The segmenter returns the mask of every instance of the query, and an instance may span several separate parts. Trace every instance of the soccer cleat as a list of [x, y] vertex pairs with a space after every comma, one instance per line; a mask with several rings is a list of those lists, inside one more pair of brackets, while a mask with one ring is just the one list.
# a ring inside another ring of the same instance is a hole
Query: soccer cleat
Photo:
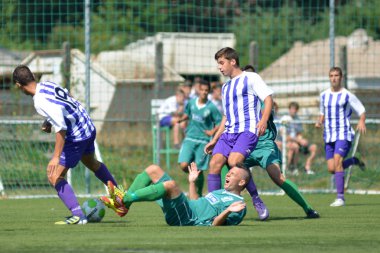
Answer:
[[87, 224], [88, 220], [84, 217], [74, 216], [69, 216], [68, 218], [67, 216], [65, 221], [60, 221], [54, 223], [57, 225], [83, 225]]
[[254, 201], [253, 199], [253, 204], [259, 216], [259, 218], [261, 221], [265, 221], [269, 216], [269, 212], [266, 206], [263, 202], [258, 196]]
[[110, 181], [108, 181], [107, 184], [108, 190], [111, 198], [114, 202], [114, 205], [117, 207], [124, 207], [123, 198], [125, 194], [124, 190], [117, 187]]
[[308, 170], [305, 169], [305, 173], [308, 175], [315, 175], [315, 172], [310, 169]]
[[364, 171], [366, 169], [366, 165], [365, 164], [362, 160], [358, 159], [358, 163], [359, 161], [358, 165], [360, 169], [360, 170]]
[[106, 206], [114, 211], [117, 215], [121, 217], [125, 216], [128, 212], [129, 211], [126, 207], [122, 206], [116, 207], [115, 204], [114, 200], [110, 198], [103, 196], [100, 199], [104, 204]]
[[311, 219], [320, 218], [320, 216], [318, 212], [312, 209], [310, 209], [309, 211], [308, 209], [307, 216], [306, 218]]
[[330, 207], [340, 207], [345, 205], [345, 201], [342, 199], [338, 199], [340, 198], [336, 199], [335, 200], [334, 202], [330, 204]]

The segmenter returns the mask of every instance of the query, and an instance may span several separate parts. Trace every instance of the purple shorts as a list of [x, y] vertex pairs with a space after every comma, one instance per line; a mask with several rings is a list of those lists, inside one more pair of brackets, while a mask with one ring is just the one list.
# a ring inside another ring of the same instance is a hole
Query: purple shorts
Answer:
[[83, 155], [94, 153], [95, 149], [94, 143], [96, 135], [95, 131], [91, 136], [91, 137], [85, 140], [76, 142], [69, 141], [65, 141], [63, 151], [60, 157], [60, 161], [59, 164], [64, 166], [67, 168], [73, 168], [78, 164], [81, 159]]
[[163, 127], [170, 127], [172, 126], [171, 122], [172, 120], [172, 116], [171, 115], [163, 117], [160, 121], [160, 126]]
[[218, 141], [213, 150], [213, 155], [217, 154], [221, 154], [227, 158], [231, 152], [237, 152], [241, 154], [245, 157], [248, 157], [255, 148], [257, 144], [258, 140], [257, 135], [248, 131], [240, 133], [223, 133], [220, 137]]
[[339, 154], [342, 158], [346, 157], [349, 152], [351, 147], [351, 143], [350, 141], [342, 140], [337, 140], [337, 141], [329, 143], [326, 143], [325, 146], [326, 160], [332, 159], [334, 156], [334, 154]]

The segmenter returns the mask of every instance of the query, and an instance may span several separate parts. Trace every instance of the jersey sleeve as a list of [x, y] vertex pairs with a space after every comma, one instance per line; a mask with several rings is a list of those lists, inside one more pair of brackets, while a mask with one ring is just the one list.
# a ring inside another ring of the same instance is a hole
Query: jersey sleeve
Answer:
[[351, 107], [357, 114], [359, 116], [365, 112], [365, 108], [361, 102], [355, 95], [350, 92], [349, 93], [349, 103]]
[[63, 107], [49, 102], [43, 98], [42, 98], [37, 101], [36, 100], [35, 107], [36, 111], [42, 116], [46, 118], [51, 123], [54, 128], [56, 133], [62, 130], [67, 130], [67, 126], [64, 118], [63, 111]]
[[219, 111], [216, 106], [212, 106], [212, 113], [213, 123], [214, 121], [215, 125], [219, 125], [220, 124], [222, 119], [222, 115]]
[[266, 97], [267, 97], [273, 94], [273, 90], [267, 86], [267, 85], [264, 81], [258, 74], [254, 73], [251, 74], [254, 74], [249, 76], [250, 83], [253, 87], [254, 94], [258, 96], [261, 101], [264, 101]]
[[193, 101], [189, 100], [185, 107], [184, 114], [188, 115], [190, 119], [191, 111], [191, 102]]
[[320, 104], [319, 109], [320, 115], [324, 115], [324, 108], [325, 110], [324, 105], [325, 94], [324, 92], [320, 94]]
[[228, 225], [226, 226], [232, 225], [236, 225], [240, 224], [243, 219], [244, 218], [246, 213], [246, 209], [243, 210], [239, 212], [233, 212], [229, 214], [226, 220], [224, 225]]

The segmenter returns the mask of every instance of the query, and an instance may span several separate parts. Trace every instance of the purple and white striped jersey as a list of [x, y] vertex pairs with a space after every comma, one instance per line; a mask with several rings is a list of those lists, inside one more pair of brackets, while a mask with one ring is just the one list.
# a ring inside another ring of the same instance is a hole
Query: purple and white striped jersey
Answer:
[[73, 141], [75, 142], [88, 139], [95, 130], [95, 127], [84, 107], [76, 100], [70, 96], [67, 90], [52, 82], [47, 81], [47, 82], [38, 83], [36, 87], [36, 92], [33, 98], [34, 102], [34, 106], [38, 113], [47, 119], [54, 127], [56, 133], [62, 130], [66, 130], [66, 140]]
[[324, 133], [323, 135], [325, 143], [334, 142], [338, 140], [343, 140], [352, 141], [354, 137], [355, 133], [353, 129], [350, 124], [350, 120], [352, 112], [352, 108], [359, 116], [366, 111], [363, 105], [356, 96], [344, 88], [338, 92], [333, 92], [330, 88], [320, 93], [320, 114], [324, 116], [325, 119], [324, 124]]
[[261, 120], [261, 102], [268, 96], [273, 94], [273, 92], [257, 73], [249, 72], [243, 72], [243, 73], [235, 77], [224, 84], [222, 88], [222, 94], [223, 110], [227, 120], [225, 126], [225, 132], [230, 133], [239, 133], [247, 131], [257, 134], [256, 124]]

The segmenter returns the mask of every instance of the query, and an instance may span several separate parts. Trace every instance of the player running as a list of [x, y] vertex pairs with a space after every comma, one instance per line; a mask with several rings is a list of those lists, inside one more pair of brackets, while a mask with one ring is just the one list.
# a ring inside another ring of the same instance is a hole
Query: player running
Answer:
[[78, 101], [71, 97], [67, 90], [56, 84], [49, 81], [37, 83], [33, 74], [28, 67], [24, 65], [20, 65], [13, 71], [13, 79], [17, 87], [22, 90], [25, 94], [33, 97], [34, 106], [38, 114], [46, 118], [47, 122], [43, 126], [43, 130], [49, 132], [51, 125], [54, 126], [56, 139], [53, 156], [50, 161], [47, 167], [47, 175], [49, 182], [56, 190], [60, 199], [71, 212], [72, 215], [63, 221], [56, 222], [55, 224], [86, 224], [87, 220], [80, 206], [72, 188], [64, 178], [69, 168], [74, 168], [80, 160], [87, 168], [94, 172], [95, 176], [105, 184], [110, 181], [116, 185], [116, 182], [105, 165], [97, 160], [94, 155], [94, 143], [96, 135], [96, 129], [87, 112]]
[[282, 158], [281, 152], [275, 142], [277, 135], [277, 131], [276, 127], [274, 123], [274, 112], [273, 110], [267, 123], [267, 128], [264, 134], [259, 137], [259, 140], [254, 150], [246, 159], [244, 163], [249, 168], [255, 166], [259, 166], [267, 171], [268, 174], [274, 183], [284, 190], [287, 195], [295, 202], [302, 207], [305, 213], [307, 218], [319, 218], [319, 214], [314, 210], [299, 191], [297, 186], [293, 182], [288, 179], [285, 179], [284, 175], [281, 172], [280, 168], [282, 161], [281, 156]]
[[338, 67], [332, 67], [329, 72], [329, 76], [331, 87], [320, 94], [320, 116], [315, 126], [319, 129], [324, 123], [324, 129], [323, 136], [325, 144], [325, 148], [328, 171], [333, 174], [335, 174], [335, 180], [337, 192], [337, 197], [334, 202], [329, 206], [334, 207], [345, 206], [344, 191], [344, 169], [354, 164], [358, 164], [363, 169], [365, 164], [355, 157], [348, 159], [343, 162], [343, 160], [347, 155], [350, 149], [355, 133], [350, 124], [350, 120], [353, 108], [360, 118], [356, 129], [361, 133], [365, 134], [366, 130], [365, 120], [366, 118], [364, 106], [356, 96], [346, 89], [342, 87], [342, 70]]
[[173, 226], [209, 226], [232, 225], [238, 225], [243, 219], [246, 213], [246, 205], [243, 198], [240, 194], [251, 177], [249, 170], [241, 164], [234, 166], [229, 172], [226, 177], [224, 189], [217, 190], [209, 193], [204, 197], [199, 197], [196, 191], [195, 182], [200, 172], [197, 167], [194, 162], [188, 167], [189, 173], [188, 179], [189, 183], [189, 200], [179, 188], [175, 181], [157, 165], [151, 165], [144, 170], [140, 175], [139, 173], [126, 193], [116, 187], [110, 181], [109, 186], [110, 198], [103, 196], [101, 199], [105, 205], [117, 212], [121, 208], [125, 208], [129, 209], [134, 202], [151, 201], [156, 201], [161, 207], [168, 225]]
[[[222, 98], [224, 114], [219, 128], [213, 138], [205, 147], [205, 153], [212, 153], [208, 178], [208, 184], [209, 192], [221, 188], [221, 170], [224, 164], [228, 164], [230, 168], [233, 167], [238, 163], [242, 163], [249, 154], [254, 150], [258, 140], [258, 136], [264, 134], [271, 111], [273, 102], [272, 97], [273, 91], [266, 84], [258, 74], [250, 72], [243, 72], [239, 66], [239, 58], [237, 53], [233, 48], [226, 47], [218, 51], [215, 56], [220, 72], [231, 79], [222, 86]], [[252, 201], [260, 219], [264, 220], [268, 218], [268, 212], [264, 204], [257, 194], [256, 186], [251, 179], [246, 188], [252, 197]], [[266, 105], [262, 113], [261, 111], [261, 101]]]
[[186, 136], [182, 144], [179, 155], [178, 160], [180, 167], [183, 171], [188, 172], [188, 167], [191, 162], [195, 162], [201, 171], [196, 182], [198, 196], [202, 196], [204, 180], [203, 170], [208, 169], [209, 160], [209, 156], [203, 152], [205, 146], [218, 128], [222, 117], [216, 106], [212, 102], [208, 100], [208, 94], [210, 90], [210, 84], [204, 80], [199, 81], [199, 97], [193, 99], [188, 102], [185, 108], [184, 115], [179, 119], [178, 123], [185, 120], [189, 120], [186, 130]]

